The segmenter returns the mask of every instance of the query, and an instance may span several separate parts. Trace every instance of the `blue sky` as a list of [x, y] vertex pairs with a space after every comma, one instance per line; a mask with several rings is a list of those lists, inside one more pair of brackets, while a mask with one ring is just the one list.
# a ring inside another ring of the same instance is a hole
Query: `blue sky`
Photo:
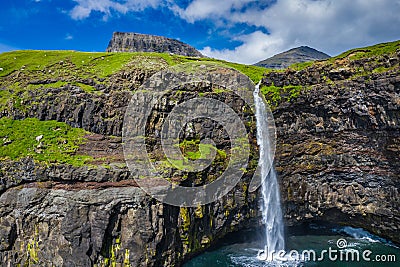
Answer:
[[160, 35], [178, 39], [195, 47], [205, 55], [241, 63], [253, 63], [288, 49], [302, 45], [308, 45], [331, 55], [335, 55], [352, 48], [400, 39], [400, 0], [263, 0], [259, 1], [245, 0], [181, 0], [177, 1], [165, 0], [2, 0], [0, 14], [0, 52], [21, 49], [52, 49], [91, 51], [104, 51], [114, 31], [124, 31]]

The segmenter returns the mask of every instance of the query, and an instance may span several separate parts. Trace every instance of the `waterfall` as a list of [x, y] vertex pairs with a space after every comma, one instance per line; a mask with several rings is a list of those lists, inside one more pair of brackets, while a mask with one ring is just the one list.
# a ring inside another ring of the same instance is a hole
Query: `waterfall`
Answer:
[[[276, 173], [273, 167], [273, 157], [271, 149], [268, 126], [268, 121], [265, 104], [262, 98], [259, 94], [261, 81], [256, 86], [253, 93], [254, 97], [256, 112], [255, 111], [257, 126], [257, 141], [260, 151], [260, 157], [259, 164], [261, 168], [262, 188], [262, 194], [263, 202], [261, 207], [262, 213], [262, 220], [265, 227], [265, 245], [264, 250], [259, 252], [258, 259], [273, 261], [274, 254], [276, 256], [279, 251], [285, 249], [284, 240], [284, 226], [280, 198], [279, 186]], [[269, 170], [268, 166], [272, 166]]]

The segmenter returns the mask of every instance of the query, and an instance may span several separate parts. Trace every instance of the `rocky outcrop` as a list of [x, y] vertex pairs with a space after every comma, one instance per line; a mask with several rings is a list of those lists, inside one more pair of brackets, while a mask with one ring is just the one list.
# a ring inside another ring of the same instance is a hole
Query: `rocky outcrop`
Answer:
[[[56, 266], [179, 266], [187, 259], [211, 246], [228, 233], [257, 224], [258, 203], [257, 192], [248, 192], [248, 184], [254, 172], [257, 156], [255, 152], [256, 144], [252, 143], [251, 161], [241, 181], [225, 196], [216, 202], [192, 208], [176, 207], [160, 203], [143, 192], [131, 177], [122, 157], [121, 138], [111, 136], [114, 132], [113, 128], [103, 128], [106, 136], [99, 134], [101, 128], [93, 128], [95, 116], [91, 116], [91, 122], [84, 127], [95, 130], [96, 134], [89, 134], [77, 153], [96, 156], [99, 160], [80, 167], [49, 162], [37, 162], [27, 157], [17, 161], [1, 160], [0, 231], [0, 257], [3, 263], [11, 265]], [[174, 106], [201, 95], [216, 99], [230, 106], [240, 115], [251, 134], [255, 133], [254, 117], [247, 105], [234, 93], [221, 89], [219, 84], [201, 83], [187, 83], [194, 77], [190, 76], [185, 84], [167, 93], [153, 109], [146, 134], [149, 152], [153, 159], [161, 160], [160, 155], [162, 150], [154, 135], [156, 131], [160, 131], [165, 119], [164, 113], [171, 111]], [[223, 172], [225, 159], [229, 157], [229, 137], [218, 124], [206, 119], [194, 121], [193, 128], [185, 130], [185, 138], [212, 136], [220, 154], [217, 161], [204, 171], [197, 173], [186, 173], [170, 167], [164, 168], [172, 179], [182, 185], [203, 185], [215, 179]], [[73, 98], [60, 98], [66, 90], [49, 89], [54, 94], [45, 93], [54, 99], [46, 105], [46, 110], [55, 104], [64, 115], [55, 118], [73, 123], [72, 118], [82, 118], [89, 103], [93, 102], [83, 93]], [[233, 70], [217, 67], [216, 75], [228, 85], [246, 77]], [[92, 112], [103, 115], [105, 110], [113, 110], [103, 103], [111, 100], [100, 95]], [[126, 94], [122, 102], [115, 99], [109, 106], [125, 108], [131, 94]], [[63, 112], [81, 106], [85, 105], [82, 112]], [[55, 103], [66, 100], [59, 106]], [[206, 66], [198, 65], [200, 69]], [[103, 157], [108, 157], [105, 163]], [[247, 76], [244, 82], [248, 83]]]
[[54, 266], [129, 266], [179, 266], [185, 258], [203, 250], [227, 233], [251, 223], [249, 219], [250, 215], [254, 216], [256, 212], [256, 195], [248, 196], [242, 184], [233, 192], [213, 205], [200, 206], [196, 209], [180, 208], [161, 204], [145, 194], [140, 188], [114, 183], [105, 188], [90, 188], [83, 182], [78, 188], [76, 182], [68, 184], [43, 183], [28, 183], [30, 184], [9, 189], [0, 196], [0, 258], [3, 265]]
[[264, 67], [266, 68], [279, 69], [284, 69], [288, 67], [293, 64], [318, 60], [322, 60], [330, 58], [330, 56], [324, 53], [314, 49], [307, 46], [296, 47], [285, 52], [280, 53], [270, 58], [261, 61], [253, 65]]
[[184, 56], [197, 57], [204, 57], [201, 53], [191, 46], [180, 41], [173, 39], [160, 36], [149, 35], [145, 34], [134, 33], [114, 32], [111, 40], [110, 41], [106, 51], [109, 52], [148, 52], [171, 53]]
[[286, 96], [282, 96], [274, 111], [278, 137], [276, 164], [282, 184], [282, 195], [284, 202], [286, 220], [293, 225], [303, 221], [322, 220], [360, 227], [399, 243], [400, 207], [400, 149], [400, 74], [399, 61], [400, 51], [395, 54], [357, 60], [341, 59], [332, 64], [315, 64], [311, 67], [300, 71], [287, 70], [281, 73], [273, 73], [265, 75], [263, 82], [265, 86], [280, 86], [287, 89], [302, 86], [301, 95], [290, 99]]

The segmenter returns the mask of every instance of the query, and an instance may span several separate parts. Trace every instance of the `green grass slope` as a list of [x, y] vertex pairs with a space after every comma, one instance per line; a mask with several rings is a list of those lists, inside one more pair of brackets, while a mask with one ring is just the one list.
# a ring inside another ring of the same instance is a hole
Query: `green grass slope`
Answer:
[[69, 73], [74, 74], [76, 78], [81, 78], [88, 77], [92, 75], [101, 78], [105, 78], [121, 70], [130, 63], [134, 63], [136, 67], [147, 68], [156, 68], [160, 66], [156, 63], [160, 61], [165, 64], [171, 66], [182, 63], [197, 61], [207, 61], [225, 65], [237, 69], [250, 77], [256, 83], [267, 69], [250, 65], [246, 65], [208, 58], [194, 58], [162, 53], [137, 52], [127, 53], [86, 52], [68, 51], [14, 51], [0, 54], [0, 68], [4, 69], [0, 73], [0, 77], [5, 77], [16, 71], [28, 72], [42, 72], [46, 70], [51, 70], [52, 67], [59, 71], [59, 67], [63, 69], [65, 73]]
[[[117, 53], [95, 52], [55, 51], [14, 51], [0, 54], [0, 111], [6, 108], [8, 101], [19, 102], [29, 96], [28, 92], [49, 88], [61, 88], [67, 85], [77, 86], [87, 93], [100, 94], [102, 93], [96, 89], [96, 84], [114, 84], [119, 82], [113, 82], [113, 77], [125, 72], [134, 69], [140, 72], [154, 73], [162, 69], [182, 63], [197, 61], [203, 61], [216, 63], [237, 69], [249, 77], [255, 82], [258, 82], [266, 71], [265, 68], [239, 64], [207, 58], [194, 58], [168, 54], [164, 53]], [[124, 87], [123, 83], [119, 86]]]
[[352, 61], [364, 59], [369, 58], [375, 58], [380, 57], [386, 55], [390, 55], [397, 52], [400, 48], [400, 40], [396, 41], [377, 44], [372, 46], [365, 47], [352, 49], [342, 53], [334, 57], [332, 57], [323, 61], [316, 61], [318, 62], [313, 61], [301, 63], [295, 63], [288, 68], [296, 70], [300, 70], [304, 69], [313, 65], [326, 65], [333, 64], [339, 60], [346, 59]]
[[85, 130], [71, 127], [64, 123], [53, 121], [39, 121], [38, 119], [28, 118], [24, 120], [13, 120], [9, 118], [0, 118], [0, 160], [17, 160], [26, 157], [30, 157], [37, 161], [53, 163], [67, 163], [76, 166], [81, 166], [92, 158], [82, 155], [76, 155], [79, 145], [84, 142], [84, 136], [87, 132]]
[[[62, 51], [14, 51], [0, 54], [0, 111], [8, 110], [10, 105], [18, 109], [25, 110], [30, 108], [24, 103], [34, 95], [44, 95], [47, 88], [59, 88], [63, 90], [68, 90], [67, 84], [80, 88], [84, 93], [98, 95], [103, 93], [97, 89], [99, 84], [106, 85], [117, 84], [121, 90], [134, 90], [134, 88], [127, 88], [121, 83], [130, 78], [122, 78], [125, 72], [135, 70], [139, 73], [147, 73], [151, 74], [168, 67], [183, 63], [197, 61], [211, 62], [234, 68], [249, 76], [254, 82], [258, 82], [265, 72], [265, 68], [238, 64], [207, 58], [194, 58], [162, 53], [121, 53]], [[84, 136], [86, 132], [81, 129], [73, 128], [62, 122], [48, 121], [40, 121], [36, 119], [14, 120], [5, 117], [0, 119], [0, 160], [17, 160], [24, 157], [31, 157], [38, 161], [50, 163], [65, 163], [76, 165], [90, 164], [91, 158], [83, 155], [75, 155], [79, 147], [85, 140]]]

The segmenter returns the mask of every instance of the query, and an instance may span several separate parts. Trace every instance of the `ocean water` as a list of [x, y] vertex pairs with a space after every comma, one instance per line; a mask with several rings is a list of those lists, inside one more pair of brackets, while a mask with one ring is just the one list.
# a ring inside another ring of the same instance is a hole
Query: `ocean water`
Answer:
[[[273, 261], [263, 261], [258, 259], [257, 255], [263, 247], [262, 236], [262, 229], [241, 232], [230, 235], [230, 237], [220, 242], [216, 247], [201, 254], [186, 263], [183, 267], [229, 267], [258, 267], [281, 266], [368, 266], [400, 267], [400, 248], [389, 241], [371, 234], [361, 228], [345, 227], [339, 227], [330, 225], [316, 224], [309, 224], [298, 227], [287, 229], [286, 248], [286, 254]], [[315, 251], [315, 258], [313, 258], [314, 253], [309, 251]]]

